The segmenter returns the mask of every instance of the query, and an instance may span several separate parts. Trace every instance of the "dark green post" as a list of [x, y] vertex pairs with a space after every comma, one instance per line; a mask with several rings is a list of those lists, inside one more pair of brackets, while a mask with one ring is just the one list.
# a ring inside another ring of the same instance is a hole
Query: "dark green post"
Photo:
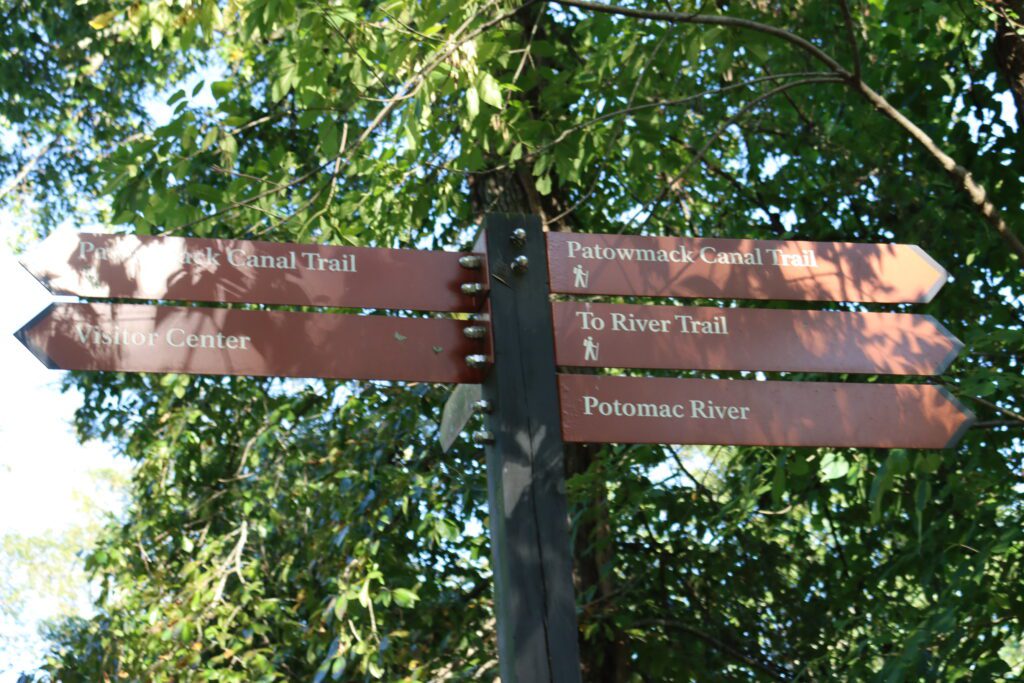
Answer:
[[501, 678], [504, 683], [575, 683], [581, 681], [577, 623], [575, 607], [558, 395], [544, 233], [538, 216], [487, 215], [483, 226], [493, 342], [493, 367], [483, 387], [483, 396], [492, 406], [486, 422], [490, 436], [486, 439], [491, 535]]

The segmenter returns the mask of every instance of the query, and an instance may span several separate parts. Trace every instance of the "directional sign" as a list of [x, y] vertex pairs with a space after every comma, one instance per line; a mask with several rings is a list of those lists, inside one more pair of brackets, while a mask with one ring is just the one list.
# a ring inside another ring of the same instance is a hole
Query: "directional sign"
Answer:
[[476, 311], [481, 301], [460, 292], [460, 284], [472, 280], [472, 273], [459, 265], [460, 254], [449, 252], [345, 247], [173, 237], [91, 234], [59, 231], [40, 244], [22, 260], [22, 264], [53, 293], [102, 298], [155, 299], [446, 311]]
[[865, 313], [763, 309], [622, 305], [556, 301], [553, 305], [557, 364], [570, 366], [712, 370], [749, 370], [806, 372], [938, 375], [945, 370], [964, 345], [931, 316], [890, 313]]
[[952, 448], [974, 421], [974, 415], [942, 388], [934, 385], [841, 383], [617, 377], [582, 375], [559, 375], [563, 439], [568, 442], [591, 442], [904, 448]]
[[67, 370], [109, 371], [395, 380], [433, 382], [480, 382], [482, 376], [466, 366], [465, 355], [479, 352], [481, 342], [468, 339], [461, 332], [465, 324], [455, 320], [249, 310], [115, 304], [53, 304], [15, 334], [48, 367]]
[[916, 245], [655, 237], [597, 234], [548, 233], [548, 255], [551, 289], [554, 293], [752, 299], [770, 299], [890, 303], [929, 302], [947, 280], [947, 272]]

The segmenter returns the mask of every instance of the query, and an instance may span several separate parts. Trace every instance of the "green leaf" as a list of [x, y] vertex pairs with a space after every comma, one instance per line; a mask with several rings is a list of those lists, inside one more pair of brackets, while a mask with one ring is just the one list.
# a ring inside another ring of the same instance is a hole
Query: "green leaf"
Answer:
[[787, 480], [786, 476], [788, 455], [782, 453], [777, 459], [774, 469], [772, 485], [772, 494], [773, 504], [777, 506], [781, 505], [786, 489]]
[[96, 16], [88, 22], [89, 26], [96, 30], [102, 30], [111, 24], [114, 18], [119, 14], [121, 10], [111, 10]]
[[488, 73], [483, 73], [480, 81], [479, 88], [480, 97], [488, 104], [497, 109], [502, 109], [503, 105], [503, 101], [500, 87], [497, 81]]
[[164, 34], [163, 28], [158, 24], [154, 22], [150, 27], [150, 43], [153, 50], [159, 48], [163, 40]]
[[370, 605], [370, 580], [364, 581], [361, 589], [358, 595], [358, 601], [363, 608], [368, 608]]
[[476, 119], [479, 113], [480, 103], [479, 94], [475, 86], [470, 86], [466, 91], [466, 106], [469, 120], [471, 121]]
[[338, 128], [333, 121], [327, 120], [322, 123], [318, 130], [318, 135], [323, 153], [326, 158], [332, 158], [336, 157], [339, 151], [339, 132]]
[[392, 591], [395, 603], [404, 608], [409, 608], [414, 607], [416, 602], [419, 598], [415, 592], [409, 589], [403, 588], [397, 588]]
[[915, 488], [915, 508], [919, 514], [924, 511], [931, 496], [932, 487], [929, 481], [923, 478], [918, 478]]
[[346, 594], [341, 594], [336, 597], [333, 609], [333, 613], [336, 619], [340, 620], [343, 619], [347, 611], [348, 605], [348, 598]]
[[850, 466], [846, 459], [837, 453], [829, 452], [822, 459], [819, 469], [819, 476], [822, 481], [828, 481], [844, 477], [850, 471]]
[[552, 189], [552, 180], [550, 175], [546, 174], [536, 179], [535, 187], [540, 194], [545, 196], [550, 194]]
[[334, 661], [331, 667], [331, 678], [336, 681], [340, 680], [345, 671], [347, 664], [347, 659], [343, 656], [338, 656]]
[[211, 83], [211, 91], [215, 98], [222, 99], [234, 91], [235, 87], [235, 82], [232, 80], [222, 80]]

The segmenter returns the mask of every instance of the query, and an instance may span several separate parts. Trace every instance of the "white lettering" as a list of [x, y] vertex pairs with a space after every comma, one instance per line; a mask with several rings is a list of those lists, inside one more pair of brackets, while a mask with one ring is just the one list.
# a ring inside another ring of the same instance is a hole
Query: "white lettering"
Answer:
[[581, 319], [581, 325], [583, 330], [588, 331], [592, 329], [599, 331], [605, 328], [605, 321], [593, 313], [588, 311], [577, 311], [575, 315]]

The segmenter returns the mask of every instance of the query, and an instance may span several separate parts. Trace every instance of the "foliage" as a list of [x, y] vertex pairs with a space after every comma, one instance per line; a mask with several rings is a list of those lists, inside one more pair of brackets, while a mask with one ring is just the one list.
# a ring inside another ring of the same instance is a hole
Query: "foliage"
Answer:
[[[74, 125], [76, 146], [12, 185], [7, 199], [34, 195], [45, 207], [40, 232], [60, 221], [64, 186], [108, 204], [100, 210], [112, 224], [139, 232], [390, 246], [455, 247], [485, 210], [539, 212], [552, 230], [917, 243], [949, 269], [953, 281], [925, 308], [968, 344], [959, 362], [942, 378], [982, 419], [956, 452], [730, 449], [594, 448], [571, 481], [581, 626], [587, 680], [996, 680], [1020, 675], [1022, 523], [1021, 416], [1024, 280], [1014, 240], [1022, 231], [1020, 134], [1002, 116], [1010, 89], [994, 49], [995, 19], [972, 3], [805, 0], [797, 4], [766, 0], [647, 6], [636, 17], [579, 2], [260, 0], [97, 1], [47, 8], [4, 0], [3, 54], [26, 55], [33, 35], [43, 35], [53, 49], [34, 48], [40, 67], [0, 102], [4, 122], [36, 145]], [[107, 530], [88, 563], [104, 585], [96, 619], [61, 624], [47, 668], [56, 680], [465, 680], [494, 678], [495, 647], [489, 583], [484, 483], [479, 455], [467, 444], [442, 457], [435, 434], [445, 388], [176, 377], [72, 375], [88, 398], [77, 418], [82, 434], [121, 440], [137, 464], [128, 518]], [[140, 97], [169, 83], [174, 116], [158, 128], [141, 118]], [[175, 85], [199, 65], [222, 74], [210, 85], [216, 107], [193, 106], [199, 91]], [[29, 151], [0, 158], [8, 176], [24, 167]], [[98, 118], [82, 117], [58, 100], [80, 102]]]
[[[10, 667], [10, 660], [40, 647], [40, 636], [36, 633], [42, 614], [49, 620], [63, 620], [88, 608], [92, 597], [89, 581], [78, 558], [93, 548], [97, 535], [108, 519], [106, 505], [115, 502], [125, 484], [124, 477], [113, 470], [91, 470], [83, 488], [75, 490], [73, 496], [79, 503], [73, 520], [68, 520], [67, 526], [58, 530], [50, 529], [33, 534], [6, 532], [0, 536], [0, 654]], [[91, 495], [83, 495], [87, 489]]]

